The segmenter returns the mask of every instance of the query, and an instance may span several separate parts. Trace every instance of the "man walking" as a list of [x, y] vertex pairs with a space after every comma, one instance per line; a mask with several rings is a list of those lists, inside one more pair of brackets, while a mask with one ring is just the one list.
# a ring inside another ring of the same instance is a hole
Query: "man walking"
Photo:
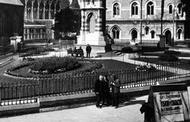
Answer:
[[86, 48], [86, 55], [87, 53], [86, 57], [89, 58], [90, 58], [90, 54], [92, 49], [90, 45], [88, 44]]

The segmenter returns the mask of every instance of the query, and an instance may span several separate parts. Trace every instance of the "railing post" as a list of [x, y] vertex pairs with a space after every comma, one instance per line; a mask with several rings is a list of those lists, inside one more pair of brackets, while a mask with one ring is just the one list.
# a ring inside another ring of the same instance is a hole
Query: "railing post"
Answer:
[[0, 102], [1, 104], [2, 96], [2, 83], [0, 83]]

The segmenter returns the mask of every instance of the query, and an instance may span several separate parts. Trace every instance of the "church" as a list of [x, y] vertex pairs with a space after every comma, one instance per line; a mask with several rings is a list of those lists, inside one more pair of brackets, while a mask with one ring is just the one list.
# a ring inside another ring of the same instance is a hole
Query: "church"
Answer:
[[10, 50], [10, 37], [13, 36], [22, 36], [23, 34], [23, 26], [24, 6], [20, 0], [0, 0], [0, 33], [0, 53], [3, 53]]
[[29, 42], [35, 40], [39, 41], [42, 40], [54, 39], [54, 33], [51, 28], [54, 23], [54, 16], [56, 12], [67, 7], [73, 5], [71, 4], [76, 3], [80, 5], [81, 15], [81, 27], [80, 34], [77, 39], [78, 44], [83, 45], [89, 44], [94, 45], [105, 45], [104, 38], [105, 32], [109, 34], [113, 39], [116, 44], [141, 43], [147, 45], [156, 45], [159, 41], [161, 36], [164, 35], [165, 36], [166, 44], [171, 45], [178, 43], [183, 42], [189, 39], [188, 20], [189, 12], [186, 11], [187, 6], [184, 0], [124, 0], [25, 0], [25, 11], [24, 38], [25, 42]]

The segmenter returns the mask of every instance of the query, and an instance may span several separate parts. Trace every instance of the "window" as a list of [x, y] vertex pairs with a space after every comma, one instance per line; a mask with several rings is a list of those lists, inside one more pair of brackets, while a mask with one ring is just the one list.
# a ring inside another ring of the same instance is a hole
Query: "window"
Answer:
[[182, 31], [180, 28], [177, 33], [178, 40], [179, 39], [181, 39]]
[[151, 31], [150, 34], [151, 32], [151, 38], [154, 39], [155, 37], [155, 31]]
[[172, 14], [173, 12], [173, 6], [171, 5], [169, 5], [169, 14]]
[[180, 4], [182, 3], [178, 4], [177, 8], [178, 10], [178, 14], [182, 14], [182, 4]]
[[113, 15], [116, 16], [120, 15], [120, 8], [118, 3], [115, 3], [113, 6]]
[[119, 39], [120, 31], [118, 28], [119, 27], [113, 27], [112, 31], [112, 35], [113, 39]]
[[138, 15], [138, 4], [135, 2], [134, 2], [131, 7], [131, 15]]
[[149, 2], [147, 5], [147, 15], [154, 15], [154, 6], [153, 2]]
[[131, 35], [132, 40], [135, 41], [137, 38], [137, 32], [134, 28], [134, 30], [132, 30]]
[[149, 31], [149, 27], [145, 27], [145, 34], [148, 35]]

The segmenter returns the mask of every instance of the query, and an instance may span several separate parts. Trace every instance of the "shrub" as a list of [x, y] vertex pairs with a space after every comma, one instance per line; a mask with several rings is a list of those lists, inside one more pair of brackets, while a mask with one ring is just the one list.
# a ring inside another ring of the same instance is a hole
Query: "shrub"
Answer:
[[178, 57], [176, 55], [170, 54], [163, 54], [159, 56], [159, 59], [163, 61], [167, 61], [171, 62], [174, 61], [178, 61]]
[[174, 51], [170, 51], [168, 50], [164, 52], [165, 54], [172, 55], [180, 55], [182, 53], [180, 52]]
[[76, 58], [68, 57], [52, 57], [48, 58], [40, 59], [31, 65], [30, 69], [33, 71], [38, 71], [40, 73], [45, 72], [50, 73], [54, 73], [63, 71], [67, 71], [72, 70], [81, 66], [81, 65]]
[[133, 48], [131, 47], [124, 47], [124, 49], [123, 47], [121, 51], [124, 53], [129, 53], [133, 52]]

